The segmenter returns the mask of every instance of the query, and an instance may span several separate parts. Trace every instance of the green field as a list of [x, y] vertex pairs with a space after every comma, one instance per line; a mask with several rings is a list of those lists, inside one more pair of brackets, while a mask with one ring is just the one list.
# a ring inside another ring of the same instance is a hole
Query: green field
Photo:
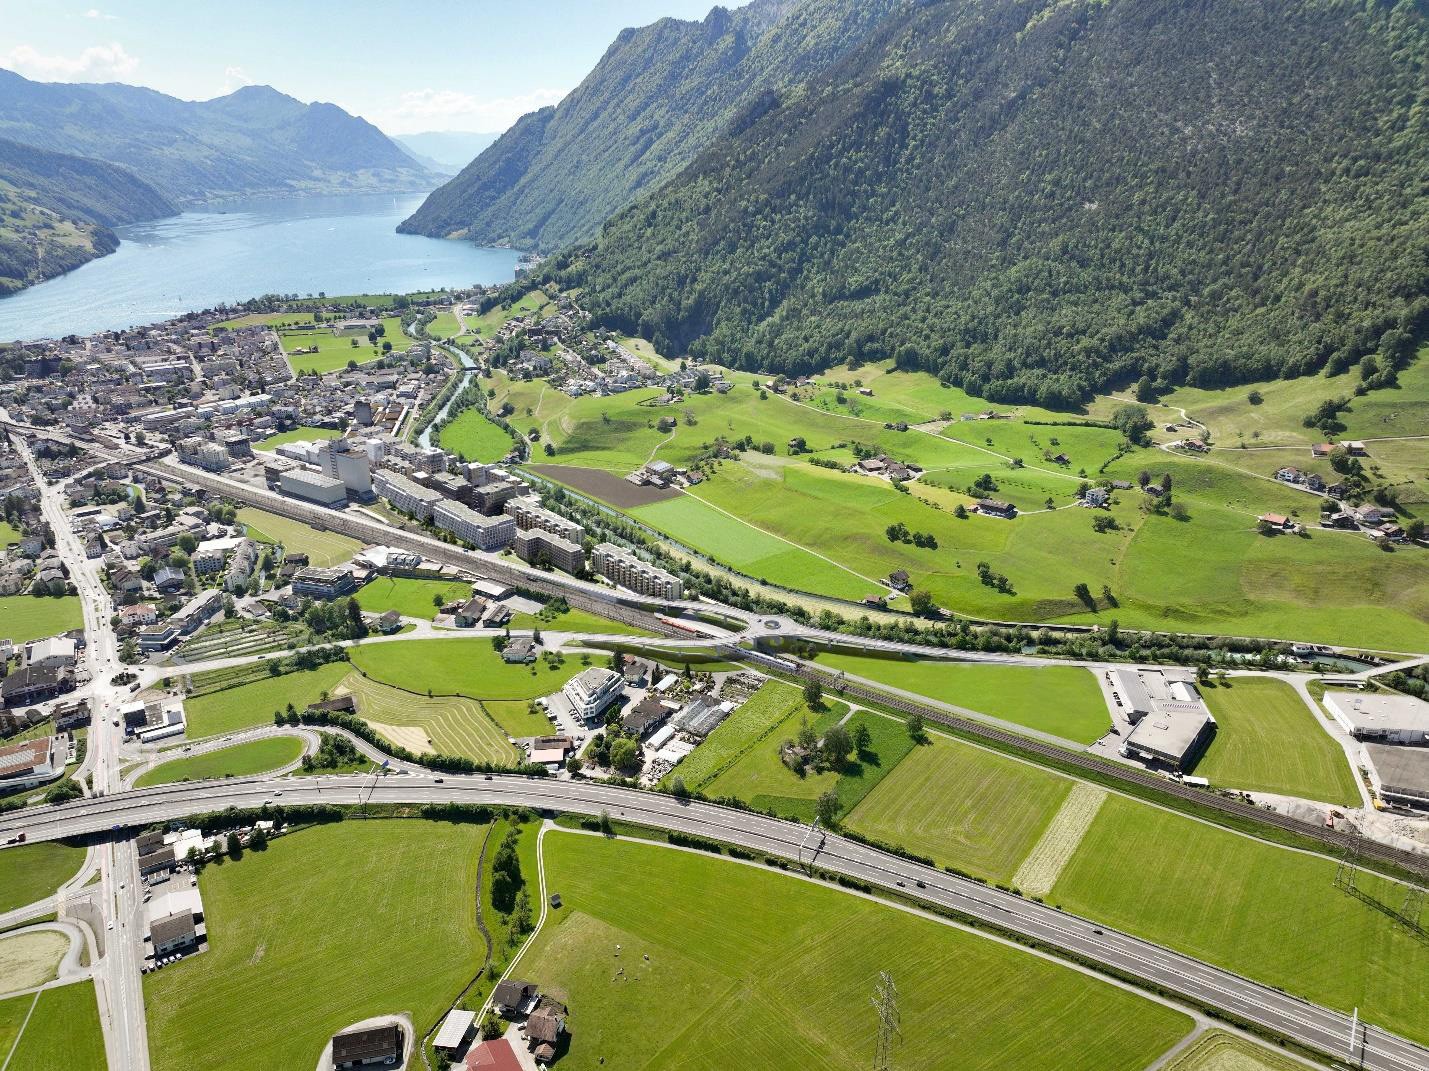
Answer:
[[254, 508], [242, 508], [237, 513], [238, 519], [247, 527], [249, 535], [260, 542], [282, 545], [287, 553], [307, 553], [313, 566], [329, 567], [346, 561], [363, 548], [358, 541], [331, 531], [319, 531], [307, 525]]
[[267, 437], [253, 444], [254, 449], [271, 451], [284, 444], [301, 441], [305, 442], [341, 438], [343, 433], [337, 429], [306, 426], [300, 426]]
[[1306, 1065], [1274, 1051], [1221, 1030], [1209, 1030], [1186, 1050], [1166, 1066], [1166, 1071], [1304, 1071]]
[[386, 577], [377, 577], [358, 591], [356, 598], [363, 611], [379, 614], [391, 609], [396, 609], [401, 616], [430, 620], [434, 619], [438, 611], [438, 604], [433, 600], [439, 598], [442, 604], [469, 599], [472, 591], [471, 585], [465, 582]]
[[338, 687], [337, 692], [354, 694], [358, 702], [358, 715], [391, 741], [416, 753], [433, 752], [467, 757], [479, 762], [510, 766], [519, 756], [504, 732], [476, 700], [460, 696], [430, 697], [378, 682], [355, 672], [349, 674]]
[[84, 848], [56, 842], [49, 842], [12, 848], [0, 853], [0, 913], [5, 913], [30, 904], [54, 894], [58, 887], [76, 874], [84, 861], [86, 853]]
[[648, 636], [653, 634], [639, 627], [616, 622], [584, 610], [571, 609], [561, 613], [552, 613], [548, 608], [537, 614], [514, 614], [508, 627], [513, 630], [538, 629], [544, 631], [583, 634]]
[[913, 662], [851, 655], [821, 654], [818, 659], [820, 665], [932, 698], [1082, 744], [1089, 744], [1107, 734], [1111, 718], [1097, 683], [1089, 670], [1068, 666], [1035, 667], [931, 661]]
[[151, 1055], [155, 1071], [186, 1071], [197, 1066], [217, 1071], [313, 1067], [328, 1037], [357, 1020], [396, 1011], [409, 1011], [421, 1030], [434, 1023], [482, 966], [484, 950], [476, 928], [473, 892], [484, 826], [395, 821], [342, 822], [276, 838], [264, 853], [248, 852], [240, 862], [205, 869], [200, 881], [210, 941], [208, 952], [144, 977]]
[[583, 668], [575, 659], [568, 659], [558, 668], [550, 669], [543, 660], [530, 666], [505, 664], [486, 637], [402, 641], [358, 646], [351, 650], [352, 665], [377, 680], [416, 692], [437, 695], [464, 695], [472, 699], [521, 700], [539, 697], [555, 691]]
[[460, 334], [461, 326], [453, 312], [445, 310], [438, 313], [426, 326], [427, 334], [434, 338], [449, 339]]
[[[1334, 887], [1336, 861], [1277, 847], [1116, 796], [1108, 797], [1047, 901], [1346, 1013], [1357, 1006], [1363, 1021], [1376, 1023], [1422, 1043], [1429, 1041], [1429, 1021], [1423, 1016], [1422, 995], [1429, 980], [1429, 944], [1378, 909]], [[1358, 887], [1391, 910], [1398, 910], [1404, 898], [1404, 887], [1361, 872]]]
[[440, 429], [436, 437], [441, 447], [460, 456], [462, 460], [487, 464], [501, 460], [513, 449], [513, 439], [503, 428], [493, 422], [478, 408], [474, 406], [461, 412], [449, 423]]
[[0, 1001], [0, 1051], [7, 1055], [6, 1071], [54, 1071], [57, 1067], [70, 1071], [107, 1071], [106, 1054], [94, 983], [87, 980], [44, 990], [35, 996], [28, 995]]
[[25, 594], [0, 598], [0, 639], [10, 639], [18, 644], [66, 632], [83, 626], [82, 606], [78, 596], [40, 597]]
[[284, 736], [259, 739], [191, 757], [176, 757], [153, 768], [137, 779], [134, 787], [139, 788], [188, 780], [196, 781], [215, 778], [248, 776], [275, 770], [298, 760], [304, 750], [300, 738]]
[[555, 306], [541, 290], [533, 290], [524, 295], [509, 308], [498, 306], [479, 316], [465, 317], [470, 332], [481, 338], [493, 337], [501, 327], [512, 318], [535, 313], [543, 317], [556, 311]]
[[952, 1067], [965, 1071], [1044, 1069], [1052, 1052], [1057, 1068], [1140, 1071], [1190, 1029], [1189, 1017], [1092, 978], [960, 930], [760, 868], [657, 847], [556, 831], [543, 841], [548, 889], [560, 890], [565, 906], [549, 916], [536, 942], [514, 968], [515, 976], [532, 979], [569, 1005], [570, 1046], [560, 1064], [571, 1071], [600, 1067], [715, 1069], [830, 1069], [863, 1066], [874, 1050], [877, 1021], [869, 1002], [880, 971], [890, 972], [898, 987], [904, 1034], [894, 1051], [895, 1066], [912, 1071]]
[[[333, 334], [330, 323], [306, 328], [279, 329], [278, 334], [289, 363], [296, 375], [306, 372], [327, 373], [341, 368], [354, 361], [360, 365], [383, 357], [381, 348], [382, 342], [390, 342], [394, 353], [404, 352], [413, 342], [403, 331], [400, 316], [384, 316], [380, 319], [386, 333], [374, 345], [369, 343], [366, 336], [342, 336]], [[316, 345], [318, 353], [294, 354], [295, 349], [310, 347]]]
[[1193, 771], [1218, 786], [1276, 793], [1347, 806], [1359, 806], [1360, 798], [1353, 770], [1343, 749], [1319, 723], [1317, 716], [1288, 684], [1272, 678], [1234, 677], [1217, 686], [1202, 687], [1202, 693], [1217, 722], [1216, 737]]
[[12, 543], [18, 542], [22, 538], [22, 533], [16, 528], [4, 520], [0, 518], [0, 548], [4, 548]]
[[1073, 787], [1070, 780], [973, 746], [932, 733], [928, 744], [914, 748], [844, 820], [856, 832], [930, 856], [940, 865], [955, 865], [968, 872], [995, 881], [1009, 881]]
[[247, 314], [213, 324], [210, 330], [215, 333], [222, 329], [228, 329], [259, 324], [276, 327], [297, 327], [313, 324], [313, 313], [293, 311], [291, 312], [257, 313]]
[[[308, 670], [272, 677], [261, 677], [249, 683], [188, 697], [185, 702], [188, 739], [220, 735], [256, 725], [271, 723], [275, 711], [283, 711], [290, 702], [299, 712], [322, 698], [324, 692], [331, 693], [350, 671], [348, 663], [336, 662]], [[196, 690], [203, 689], [203, 675], [194, 681]]]
[[705, 791], [718, 776], [735, 763], [754, 745], [768, 737], [796, 710], [807, 710], [800, 692], [788, 685], [769, 680], [713, 730], [709, 735], [676, 769], [672, 777], [679, 777], [691, 791]]
[[528, 702], [487, 700], [481, 704], [490, 717], [510, 736], [514, 738], [546, 735], [555, 731], [555, 726], [547, 716], [538, 710], [533, 713]]

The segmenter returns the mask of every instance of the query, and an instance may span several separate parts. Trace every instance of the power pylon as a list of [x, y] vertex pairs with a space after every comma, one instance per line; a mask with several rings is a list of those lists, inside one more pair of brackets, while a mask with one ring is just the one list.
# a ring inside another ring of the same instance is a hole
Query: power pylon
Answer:
[[874, 1066], [874, 1071], [892, 1071], [892, 1049], [895, 1038], [901, 1038], [901, 1032], [898, 991], [891, 975], [885, 971], [880, 973], [872, 1003], [878, 1015], [879, 1025]]
[[1418, 929], [1420, 925], [1420, 918], [1422, 913], [1425, 896], [1425, 888], [1415, 882], [1409, 885], [1400, 913], [1403, 918], [1411, 928]]
[[1362, 830], [1355, 829], [1339, 861], [1333, 883], [1336, 888], [1341, 888], [1351, 892], [1356, 891], [1356, 879], [1362, 844]]

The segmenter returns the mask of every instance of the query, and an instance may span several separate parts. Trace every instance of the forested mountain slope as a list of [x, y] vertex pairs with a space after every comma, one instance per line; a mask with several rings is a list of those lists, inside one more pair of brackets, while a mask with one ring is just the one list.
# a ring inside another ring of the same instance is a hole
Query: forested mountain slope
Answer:
[[1429, 43], [1423, 3], [1320, 0], [932, 0], [892, 15], [846, 60], [780, 100], [736, 135], [718, 140], [682, 173], [610, 221], [591, 250], [558, 266], [606, 323], [650, 336], [660, 347], [743, 366], [803, 371], [851, 358], [896, 357], [985, 397], [1060, 405], [1149, 373], [1155, 380], [1208, 385], [1346, 367], [1378, 349], [1408, 354], [1405, 337], [1429, 325]]
[[38, 83], [0, 68], [0, 137], [58, 152], [72, 153], [127, 166], [178, 203], [193, 203], [236, 196], [304, 192], [352, 192], [426, 189], [436, 178], [370, 123], [329, 104], [305, 104], [265, 86], [249, 86], [223, 97], [201, 102], [184, 101], [146, 88], [117, 84]]
[[118, 240], [110, 228], [126, 223], [168, 216], [176, 211], [172, 203], [147, 183], [122, 167], [71, 155], [49, 152], [0, 138], [0, 295], [68, 271], [117, 248]]
[[717, 6], [700, 23], [667, 18], [642, 28], [624, 30], [580, 86], [556, 106], [529, 113], [444, 186], [435, 190], [400, 231], [549, 250], [592, 237], [607, 217], [684, 166], [764, 90], [793, 85], [829, 65], [864, 38], [873, 26], [907, 0], [755, 0], [733, 11]]

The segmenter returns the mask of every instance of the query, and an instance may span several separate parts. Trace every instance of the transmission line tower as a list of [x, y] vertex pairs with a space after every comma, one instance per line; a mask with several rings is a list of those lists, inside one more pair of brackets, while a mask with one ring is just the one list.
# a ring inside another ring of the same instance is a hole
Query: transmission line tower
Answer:
[[1356, 891], [1356, 878], [1362, 845], [1362, 830], [1355, 829], [1344, 850], [1339, 862], [1333, 883], [1335, 887], [1351, 892]]
[[1408, 887], [1400, 914], [1412, 929], [1419, 929], [1426, 892], [1423, 886], [1413, 883]]
[[879, 976], [872, 1002], [879, 1019], [874, 1071], [892, 1071], [892, 1049], [895, 1038], [901, 1038], [901, 1032], [898, 991], [890, 973], [883, 971]]

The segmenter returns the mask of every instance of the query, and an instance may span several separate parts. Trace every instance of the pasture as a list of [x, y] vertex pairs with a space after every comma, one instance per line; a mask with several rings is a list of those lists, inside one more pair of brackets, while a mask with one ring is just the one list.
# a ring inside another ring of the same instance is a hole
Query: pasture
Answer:
[[927, 744], [914, 748], [847, 816], [844, 823], [856, 832], [932, 857], [939, 865], [954, 865], [965, 871], [995, 881], [1008, 881], [1053, 819], [1072, 788], [1072, 780], [934, 733]]
[[[569, 1003], [570, 1046], [561, 1063], [571, 1071], [591, 1071], [615, 1061], [621, 1068], [827, 1068], [861, 1066], [873, 1050], [877, 1020], [867, 1001], [881, 969], [894, 974], [906, 1033], [894, 1051], [898, 1066], [913, 1071], [952, 1066], [974, 1071], [1058, 1068], [1139, 1071], [1188, 1031], [1190, 1018], [1098, 980], [963, 931], [757, 867], [654, 846], [554, 831], [544, 841], [548, 888], [560, 890], [565, 906], [549, 916], [540, 935], [514, 970]], [[660, 999], [634, 999], [640, 993], [658, 994]]]
[[517, 738], [546, 735], [555, 731], [555, 725], [539, 708], [533, 712], [528, 702], [488, 700], [480, 704], [491, 719], [510, 737]]
[[343, 433], [337, 429], [308, 426], [304, 425], [271, 435], [253, 444], [255, 450], [273, 451], [279, 446], [294, 442], [308, 442], [341, 438]]
[[464, 461], [487, 464], [502, 460], [513, 448], [512, 438], [504, 429], [489, 419], [479, 408], [472, 406], [459, 414], [451, 421], [434, 434], [434, 441], [444, 449], [456, 454]]
[[347, 561], [363, 547], [358, 541], [332, 531], [320, 531], [300, 522], [249, 507], [237, 510], [238, 520], [246, 526], [250, 537], [260, 542], [282, 546], [287, 553], [307, 553], [313, 566], [329, 567]]
[[264, 852], [248, 852], [240, 862], [207, 868], [200, 879], [210, 940], [210, 951], [144, 977], [151, 1057], [155, 1071], [181, 1071], [198, 1066], [218, 1071], [312, 1067], [329, 1037], [357, 1019], [405, 1010], [423, 1027], [435, 1021], [483, 965], [484, 949], [476, 928], [473, 892], [484, 825], [388, 820], [322, 826], [276, 838]]
[[504, 324], [515, 317], [534, 315], [540, 318], [556, 312], [555, 304], [549, 300], [543, 291], [538, 289], [530, 291], [508, 307], [498, 305], [484, 314], [465, 317], [469, 332], [480, 338], [493, 337]]
[[427, 335], [437, 339], [451, 339], [461, 333], [461, 326], [453, 312], [449, 310], [444, 310], [437, 313], [435, 317], [426, 325]]
[[77, 874], [87, 854], [84, 848], [60, 842], [46, 842], [15, 847], [0, 853], [0, 914], [23, 907], [54, 894], [58, 887]]
[[576, 659], [568, 658], [554, 670], [543, 660], [529, 666], [505, 664], [486, 637], [399, 641], [351, 648], [352, 665], [372, 678], [419, 694], [444, 695], [463, 695], [473, 699], [526, 700], [552, 693], [583, 668]]
[[1343, 749], [1319, 722], [1319, 718], [1289, 685], [1273, 678], [1232, 677], [1220, 684], [1200, 689], [1218, 725], [1215, 738], [1193, 772], [1210, 780], [1213, 785], [1288, 795], [1345, 806], [1359, 806], [1360, 798], [1353, 770]]
[[57, 1067], [70, 1071], [106, 1071], [107, 1060], [94, 983], [86, 980], [44, 990], [34, 996], [13, 997], [0, 1003], [0, 1051], [7, 1053], [6, 1071], [54, 1071]]
[[1072, 666], [1034, 667], [940, 661], [909, 661], [822, 652], [818, 657], [819, 665], [898, 688], [1081, 744], [1090, 744], [1107, 733], [1111, 720], [1103, 696], [1090, 670]]
[[361, 588], [355, 596], [362, 609], [369, 613], [380, 614], [390, 609], [406, 617], [428, 620], [434, 619], [440, 605], [469, 599], [472, 591], [471, 585], [465, 582], [379, 576]]
[[319, 667], [276, 676], [260, 677], [234, 687], [205, 691], [207, 675], [200, 675], [194, 679], [195, 694], [185, 700], [188, 740], [216, 736], [252, 726], [271, 723], [275, 712], [282, 711], [290, 704], [299, 712], [333, 691], [351, 669], [346, 662], [334, 662]]
[[[1421, 995], [1429, 975], [1429, 944], [1378, 908], [1333, 886], [1337, 861], [1282, 848], [1114, 795], [1106, 800], [1048, 898], [1049, 902], [1346, 1013], [1358, 1006], [1363, 1021], [1378, 1024], [1422, 1043], [1429, 1040], [1429, 1022], [1423, 1017]], [[1397, 911], [1405, 897], [1403, 886], [1361, 871], [1357, 887], [1377, 903]]]
[[228, 777], [243, 777], [272, 771], [297, 761], [303, 753], [303, 742], [297, 737], [282, 736], [266, 738], [247, 742], [198, 755], [183, 757], [181, 753], [147, 771], [136, 780], [134, 787], [139, 788], [182, 781], [192, 781]]
[[[352, 362], [362, 365], [383, 357], [382, 344], [391, 342], [392, 352], [403, 352], [414, 341], [403, 332], [401, 317], [384, 315], [380, 320], [384, 333], [373, 345], [365, 335], [335, 335], [329, 323], [278, 329], [279, 339], [290, 366], [296, 375], [312, 372], [323, 374], [342, 368]], [[316, 353], [298, 353], [294, 351], [316, 347]]]
[[0, 597], [0, 639], [9, 639], [18, 644], [63, 633], [83, 626], [83, 613], [79, 596], [38, 596], [22, 594], [13, 596]]

